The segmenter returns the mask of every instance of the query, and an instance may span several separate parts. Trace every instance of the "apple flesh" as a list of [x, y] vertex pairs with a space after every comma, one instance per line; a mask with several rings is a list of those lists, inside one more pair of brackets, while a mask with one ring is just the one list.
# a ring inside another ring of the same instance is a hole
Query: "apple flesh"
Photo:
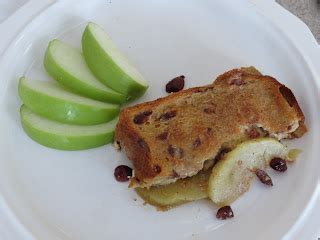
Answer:
[[109, 121], [117, 116], [120, 108], [119, 105], [96, 101], [70, 92], [55, 82], [48, 82], [28, 79], [24, 77], [20, 78], [18, 89], [20, 97], [25, 105], [34, 112], [40, 115], [63, 123], [83, 125], [90, 125], [103, 123]]
[[106, 86], [99, 81], [92, 73], [88, 67], [86, 63], [80, 50], [73, 47], [58, 40], [54, 40], [49, 43], [46, 51], [44, 61], [44, 65], [47, 72], [57, 81], [72, 91], [78, 94], [94, 99], [107, 102], [114, 103], [122, 103], [126, 101], [126, 96], [115, 91]]
[[112, 142], [116, 123], [117, 123], [117, 118], [107, 123], [89, 126], [73, 125], [65, 124], [56, 122], [43, 117], [32, 112], [29, 108], [22, 104], [20, 111], [20, 116], [23, 128], [29, 137], [35, 141], [45, 146], [52, 148], [63, 150], [82, 150], [101, 146], [106, 144]]
[[85, 59], [88, 65], [91, 70], [101, 82], [113, 89], [131, 98], [137, 98], [144, 94], [148, 87], [148, 83], [138, 71], [138, 70], [129, 63], [125, 56], [120, 53], [105, 31], [99, 26], [93, 23], [89, 23], [86, 27], [82, 37], [82, 48]]
[[269, 165], [269, 163], [273, 158], [278, 157], [289, 160], [288, 154], [289, 152], [287, 148], [277, 140], [270, 138], [260, 138], [262, 139], [250, 140], [240, 144], [233, 150], [225, 155], [213, 168], [209, 179], [208, 192], [209, 197], [213, 202], [219, 206], [224, 206], [229, 205], [244, 193], [249, 190], [252, 181], [256, 178], [255, 171], [257, 169], [265, 170]]

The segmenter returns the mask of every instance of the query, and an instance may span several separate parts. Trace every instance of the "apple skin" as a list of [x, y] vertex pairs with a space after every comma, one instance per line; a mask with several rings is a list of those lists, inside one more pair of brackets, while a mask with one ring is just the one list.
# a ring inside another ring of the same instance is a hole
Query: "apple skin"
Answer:
[[[117, 119], [110, 121], [112, 122], [91, 126], [83, 126], [63, 124], [52, 121], [35, 114], [29, 109], [26, 106], [22, 105], [20, 112], [21, 122], [24, 130], [29, 137], [40, 144], [52, 148], [62, 150], [81, 150], [93, 148], [97, 147], [102, 146], [113, 141], [114, 132], [115, 126]], [[43, 124], [36, 124], [40, 121], [41, 122], [46, 122]], [[56, 132], [56, 128], [58, 129]]]
[[[18, 91], [21, 99], [26, 106], [36, 113], [47, 118], [58, 121], [62, 123], [84, 125], [93, 125], [107, 122], [117, 116], [120, 110], [119, 105], [105, 103], [83, 97], [67, 91], [56, 82], [45, 82], [33, 80], [29, 80], [24, 77], [22, 77], [19, 82]], [[59, 96], [52, 94], [53, 89], [61, 90], [63, 93], [70, 97], [59, 98]], [[30, 81], [35, 85], [40, 85], [44, 86], [43, 89], [35, 89], [30, 86]], [[47, 87], [48, 91], [44, 91]]]
[[208, 196], [207, 191], [207, 187], [209, 176], [210, 178], [211, 169], [207, 170], [204, 170], [191, 177], [180, 179], [173, 183], [167, 185], [153, 186], [149, 188], [135, 188], [137, 193], [145, 202], [155, 206], [161, 209], [168, 209], [189, 202], [207, 198]]
[[[86, 63], [80, 50], [74, 48], [60, 41], [55, 39], [50, 42], [47, 48], [45, 55], [44, 62], [44, 66], [49, 75], [61, 84], [68, 88], [72, 91], [78, 94], [97, 100], [107, 102], [120, 104], [126, 101], [126, 96], [107, 87], [100, 83], [100, 82], [91, 72]], [[66, 49], [65, 54], [68, 51], [75, 55], [78, 59], [78, 64], [77, 68], [80, 71], [85, 71], [87, 76], [97, 82], [97, 84], [92, 84], [84, 79], [80, 79], [80, 76], [76, 76], [77, 73], [72, 72], [61, 65], [61, 58], [57, 57], [54, 53], [55, 49], [62, 47]]]
[[125, 58], [122, 54], [118, 52], [106, 33], [100, 27], [93, 23], [89, 23], [85, 29], [82, 38], [82, 47], [84, 56], [88, 66], [100, 81], [114, 90], [126, 95], [132, 99], [138, 98], [144, 94], [148, 87], [147, 83], [142, 76], [138, 71], [134, 70], [136, 74], [136, 78], [145, 82], [143, 84], [137, 83], [136, 79], [124, 71], [114, 60], [110, 53], [104, 50], [98, 40], [97, 40], [93, 31], [98, 28], [100, 32], [102, 31], [110, 45], [110, 49], [117, 53], [113, 55], [121, 55], [121, 61], [130, 66], [131, 69], [134, 69], [131, 64], [127, 62]]

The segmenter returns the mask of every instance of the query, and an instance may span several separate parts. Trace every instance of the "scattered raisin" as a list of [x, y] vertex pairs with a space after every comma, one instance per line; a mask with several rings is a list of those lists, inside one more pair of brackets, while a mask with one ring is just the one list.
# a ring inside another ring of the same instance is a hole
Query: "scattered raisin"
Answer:
[[168, 93], [177, 92], [183, 89], [184, 88], [185, 80], [184, 81], [185, 77], [185, 76], [182, 75], [174, 78], [166, 84], [166, 92]]
[[136, 115], [133, 120], [134, 123], [139, 125], [145, 123], [148, 119], [148, 118], [152, 113], [152, 111], [148, 110], [149, 111], [145, 111]]
[[223, 206], [225, 207], [221, 207], [217, 212], [216, 217], [221, 220], [225, 220], [225, 219], [234, 217], [234, 214], [230, 206]]
[[256, 175], [262, 183], [270, 186], [273, 186], [273, 184], [272, 180], [268, 174], [263, 170], [260, 169], [256, 169], [255, 173]]
[[273, 158], [270, 162], [270, 167], [275, 170], [281, 172], [285, 172], [287, 169], [286, 161], [284, 159], [278, 158]]
[[155, 173], [160, 173], [161, 171], [161, 167], [160, 166], [156, 164], [156, 165], [153, 166], [153, 169]]
[[121, 182], [125, 182], [129, 180], [129, 179], [132, 175], [132, 169], [129, 167], [125, 165], [120, 165], [116, 167], [114, 171], [114, 175], [117, 181]]
[[160, 134], [159, 134], [156, 138], [160, 140], [166, 140], [168, 136], [168, 132], [164, 132]]
[[174, 110], [172, 111], [170, 111], [165, 113], [160, 116], [159, 120], [166, 121], [164, 120], [168, 120], [174, 117], [175, 117], [177, 112]]
[[194, 149], [198, 148], [201, 144], [201, 139], [198, 137], [193, 143], [193, 147]]

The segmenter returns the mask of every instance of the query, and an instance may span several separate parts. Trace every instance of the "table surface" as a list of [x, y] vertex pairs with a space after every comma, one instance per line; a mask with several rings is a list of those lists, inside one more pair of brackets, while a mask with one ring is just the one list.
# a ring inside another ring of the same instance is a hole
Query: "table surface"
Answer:
[[311, 30], [318, 41], [320, 44], [320, 0], [276, 0], [278, 3], [298, 17], [308, 25], [310, 29]]

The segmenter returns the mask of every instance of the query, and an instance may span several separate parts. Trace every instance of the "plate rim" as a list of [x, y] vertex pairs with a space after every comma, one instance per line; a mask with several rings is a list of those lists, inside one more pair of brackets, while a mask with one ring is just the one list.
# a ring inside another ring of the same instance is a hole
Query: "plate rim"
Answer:
[[[275, 1], [251, 0], [247, 0], [252, 3], [259, 13], [261, 13], [267, 20], [271, 21], [272, 25], [280, 31], [292, 44], [300, 55], [304, 57], [304, 60], [310, 69], [312, 75], [316, 81], [315, 84], [316, 84], [318, 93], [320, 88], [320, 62], [318, 60], [320, 56], [320, 48], [310, 30], [306, 24], [276, 3]], [[0, 43], [0, 51], [2, 47], [6, 49], [0, 57], [0, 72], [2, 64], [1, 64], [8, 56], [10, 50], [21, 38], [25, 29], [51, 6], [58, 2], [57, 0], [45, 0], [41, 5], [35, 0], [30, 0], [11, 16], [0, 25], [0, 30], [7, 32], [9, 32], [10, 26], [13, 22], [17, 21], [17, 26], [18, 32], [13, 31], [9, 34], [7, 39], [14, 39], [8, 44], [4, 41]], [[3, 210], [9, 221], [14, 222], [14, 225], [19, 228], [19, 231], [23, 232], [25, 239], [37, 239], [18, 218], [10, 208], [0, 191], [0, 202]], [[0, 96], [0, 101], [1, 101], [9, 81], [6, 81], [1, 81]], [[320, 189], [315, 189], [312, 197], [305, 207], [310, 206], [311, 202], [315, 202], [314, 198], [319, 198]], [[298, 219], [292, 228], [293, 228], [298, 224], [299, 220]], [[28, 17], [29, 21], [23, 23], [26, 17]], [[309, 213], [313, 209], [307, 209]], [[307, 42], [311, 44], [306, 44]]]

